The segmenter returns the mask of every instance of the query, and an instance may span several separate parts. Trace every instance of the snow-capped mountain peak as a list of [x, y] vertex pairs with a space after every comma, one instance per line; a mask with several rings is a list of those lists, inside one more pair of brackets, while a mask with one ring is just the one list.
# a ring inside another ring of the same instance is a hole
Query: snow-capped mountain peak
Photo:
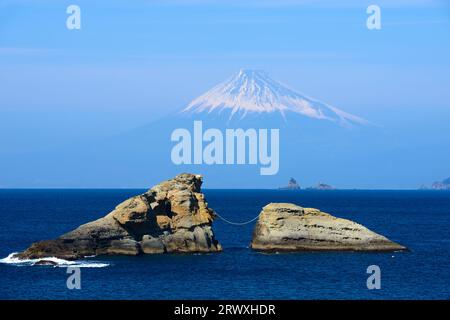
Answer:
[[280, 113], [284, 118], [291, 112], [315, 119], [335, 121], [344, 124], [354, 123], [363, 124], [369, 123], [362, 118], [348, 113], [337, 108], [304, 95], [269, 77], [265, 71], [240, 69], [240, 71], [228, 80], [217, 85], [191, 102], [183, 111], [185, 113], [208, 113], [230, 111], [230, 118], [236, 116], [243, 118], [252, 113]]

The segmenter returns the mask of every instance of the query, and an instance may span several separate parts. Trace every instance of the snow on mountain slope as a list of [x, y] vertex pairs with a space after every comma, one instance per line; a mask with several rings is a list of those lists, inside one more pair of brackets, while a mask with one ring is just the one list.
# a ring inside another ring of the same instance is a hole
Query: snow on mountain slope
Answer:
[[320, 101], [316, 100], [294, 90], [269, 77], [265, 72], [253, 70], [240, 70], [238, 73], [228, 80], [218, 85], [192, 101], [182, 112], [195, 114], [200, 113], [221, 113], [225, 111], [230, 111], [230, 118], [237, 117], [243, 118], [252, 113], [280, 113], [285, 119], [290, 112], [316, 119], [334, 121], [345, 125], [352, 124], [369, 124], [366, 120], [357, 116], [353, 115]]

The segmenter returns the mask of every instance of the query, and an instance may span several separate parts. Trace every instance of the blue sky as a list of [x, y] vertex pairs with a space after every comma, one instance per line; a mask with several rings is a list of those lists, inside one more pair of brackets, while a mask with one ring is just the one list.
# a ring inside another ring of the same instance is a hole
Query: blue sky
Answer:
[[[393, 132], [399, 132], [398, 139], [434, 140], [439, 148], [448, 147], [450, 108], [450, 5], [444, 1], [343, 1], [339, 6], [332, 1], [91, 1], [17, 1], [2, 0], [0, 7], [0, 156], [48, 150], [58, 145], [100, 138], [135, 128], [184, 107], [189, 101], [243, 67], [267, 70], [273, 77], [303, 92], [370, 120]], [[366, 9], [369, 4], [379, 4], [382, 10], [382, 30], [370, 32], [366, 27]], [[66, 30], [66, 8], [70, 3], [81, 6], [81, 30]], [[430, 180], [441, 178], [439, 171]]]

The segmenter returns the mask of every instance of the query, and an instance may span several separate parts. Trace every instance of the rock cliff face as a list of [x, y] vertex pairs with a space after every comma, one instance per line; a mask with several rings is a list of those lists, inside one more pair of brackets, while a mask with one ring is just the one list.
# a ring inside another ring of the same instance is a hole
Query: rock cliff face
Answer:
[[406, 250], [406, 248], [378, 234], [373, 232], [361, 225], [349, 220], [334, 217], [317, 209], [305, 208], [289, 203], [272, 203], [264, 207], [255, 226], [251, 248], [262, 251], [305, 251], [328, 250], [369, 251], [387, 251]]
[[30, 259], [49, 257], [54, 257], [66, 259], [75, 259], [95, 255], [131, 255], [165, 253], [221, 252], [221, 246], [215, 238], [211, 226], [214, 216], [213, 211], [209, 208], [204, 196], [200, 191], [202, 180], [201, 175], [181, 174], [170, 180], [160, 183], [145, 193], [131, 198], [118, 205], [113, 211], [104, 217], [80, 226], [76, 229], [53, 240], [48, 240], [35, 243], [23, 252], [18, 254], [17, 258]]

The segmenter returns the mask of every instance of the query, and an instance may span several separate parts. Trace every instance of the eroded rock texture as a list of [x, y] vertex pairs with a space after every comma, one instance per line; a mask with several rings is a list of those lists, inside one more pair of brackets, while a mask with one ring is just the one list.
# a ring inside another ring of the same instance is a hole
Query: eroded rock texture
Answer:
[[104, 217], [80, 226], [76, 229], [65, 234], [54, 240], [41, 241], [33, 244], [23, 252], [18, 254], [19, 258], [33, 259], [47, 257], [56, 257], [66, 259], [76, 259], [88, 256], [99, 255], [131, 255], [165, 253], [179, 253], [216, 252], [221, 251], [221, 246], [215, 238], [211, 226], [215, 215], [209, 207], [201, 190], [202, 179], [201, 175], [181, 174], [172, 179], [158, 184], [145, 193], [131, 198], [118, 205], [114, 210]]
[[405, 250], [406, 248], [374, 232], [359, 224], [349, 220], [338, 218], [317, 209], [309, 208], [303, 208], [294, 204], [286, 203], [271, 203], [263, 208], [256, 225], [254, 231], [251, 247], [256, 250], [267, 251], [302, 251], [331, 250], [370, 251], [388, 251]]

